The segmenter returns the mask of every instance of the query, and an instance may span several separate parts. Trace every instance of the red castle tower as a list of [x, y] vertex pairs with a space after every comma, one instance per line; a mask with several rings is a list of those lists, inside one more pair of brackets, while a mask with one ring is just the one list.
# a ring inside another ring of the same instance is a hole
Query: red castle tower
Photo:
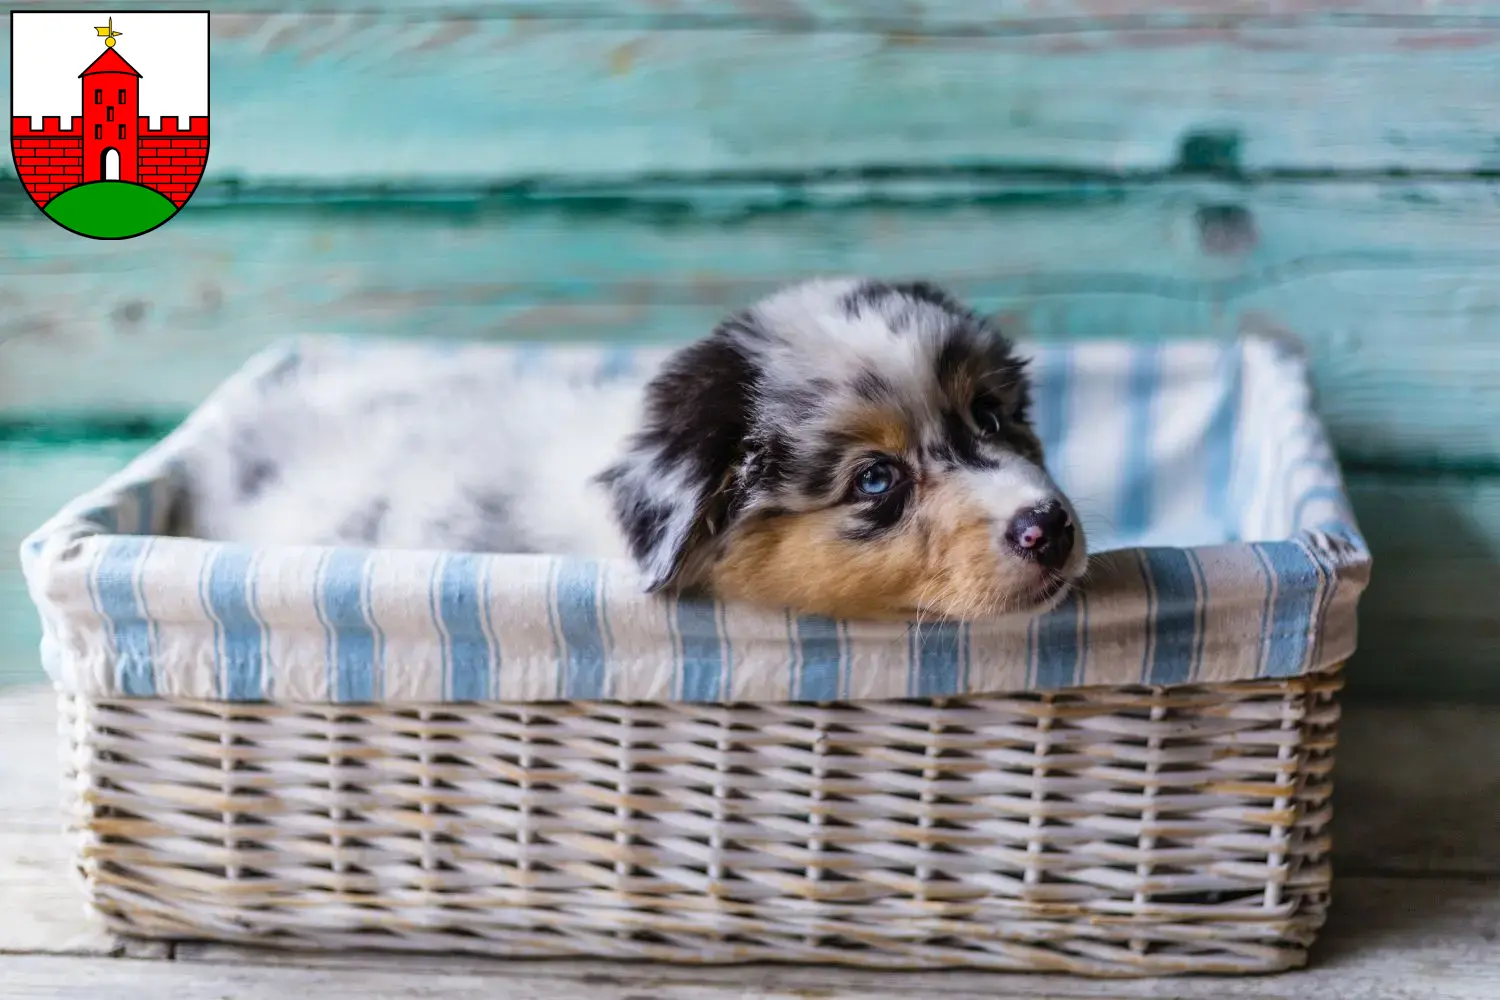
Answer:
[[[83, 81], [83, 112], [82, 161], [83, 183], [112, 179], [138, 183], [138, 162], [137, 139], [139, 73], [112, 47], [107, 49], [79, 76]], [[112, 156], [118, 162], [115, 170], [106, 161]]]
[[30, 116], [14, 116], [11, 139], [20, 180], [40, 207], [70, 188], [107, 179], [141, 184], [156, 191], [181, 208], [196, 187], [206, 163], [208, 140], [208, 117], [192, 116], [188, 128], [181, 128], [177, 118], [163, 118], [160, 128], [150, 129], [149, 118], [139, 115], [139, 87], [142, 76], [114, 49], [116, 31], [111, 26], [97, 29], [108, 48], [81, 73], [82, 116], [75, 116], [67, 129], [62, 128], [58, 116], [43, 117], [41, 128], [32, 128]]

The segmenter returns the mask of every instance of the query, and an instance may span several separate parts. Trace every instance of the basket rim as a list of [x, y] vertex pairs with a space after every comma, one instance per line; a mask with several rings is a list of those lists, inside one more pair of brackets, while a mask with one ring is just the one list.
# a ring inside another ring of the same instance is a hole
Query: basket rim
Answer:
[[[1095, 555], [1086, 584], [1054, 611], [959, 623], [839, 622], [679, 595], [648, 595], [629, 561], [559, 556], [240, 544], [170, 536], [171, 508], [184, 487], [183, 460], [199, 426], [261, 380], [281, 377], [311, 352], [438, 349], [322, 337], [287, 340], [257, 354], [170, 435], [98, 488], [76, 499], [22, 543], [22, 568], [44, 623], [43, 661], [56, 684], [76, 693], [146, 695], [160, 691], [233, 700], [293, 698], [338, 702], [413, 697], [438, 703], [495, 694], [521, 700], [609, 697], [630, 700], [843, 700], [859, 697], [957, 696], [1002, 691], [1283, 677], [1318, 672], [1346, 659], [1354, 649], [1357, 602], [1369, 579], [1371, 556], [1356, 526], [1326, 434], [1313, 411], [1305, 363], [1282, 343], [1252, 336], [1216, 348], [1240, 354], [1240, 363], [1280, 387], [1288, 484], [1286, 538], [1212, 545], [1117, 548]], [[617, 365], [619, 352], [566, 346], [545, 349], [582, 367]], [[441, 347], [532, 356], [534, 346]], [[1186, 634], [1193, 649], [1161, 652]], [[236, 660], [258, 659], [255, 671], [236, 671]], [[386, 662], [393, 650], [406, 661], [393, 668]]]

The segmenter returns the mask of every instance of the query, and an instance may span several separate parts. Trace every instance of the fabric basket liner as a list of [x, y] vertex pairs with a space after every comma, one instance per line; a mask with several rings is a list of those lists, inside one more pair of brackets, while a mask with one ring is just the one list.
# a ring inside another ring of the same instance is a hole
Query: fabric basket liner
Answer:
[[1371, 567], [1299, 353], [1279, 341], [1027, 344], [1035, 383], [1035, 417], [1055, 478], [1077, 505], [1094, 553], [1086, 583], [1054, 611], [969, 622], [878, 623], [838, 621], [711, 601], [646, 595], [630, 563], [551, 556], [310, 547], [264, 547], [170, 536], [173, 512], [185, 496], [185, 464], [206, 421], [255, 420], [249, 391], [260, 378], [318, 378], [354, 364], [501, 366], [538, 379], [646, 379], [667, 349], [592, 349], [303, 339], [276, 345], [255, 358], [170, 435], [98, 488], [72, 502], [22, 543], [22, 565], [43, 623], [42, 662], [61, 691], [80, 696], [306, 703], [430, 703], [480, 701], [816, 702], [1051, 691], [1086, 686], [1198, 684], [1289, 677], [1335, 668], [1355, 649], [1356, 607]]

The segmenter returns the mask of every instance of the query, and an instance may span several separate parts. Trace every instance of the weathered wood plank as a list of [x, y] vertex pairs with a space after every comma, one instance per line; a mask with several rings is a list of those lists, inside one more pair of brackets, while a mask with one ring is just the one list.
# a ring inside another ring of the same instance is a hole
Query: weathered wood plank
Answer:
[[[1349, 487], [1362, 527], [1376, 556], [1372, 581], [1361, 603], [1359, 647], [1349, 682], [1352, 697], [1402, 702], [1421, 697], [1500, 702], [1500, 617], [1496, 611], [1500, 590], [1500, 479], [1492, 477], [1428, 476], [1418, 472], [1351, 475]], [[1499, 753], [1489, 759], [1490, 768], [1500, 775]]]
[[799, 171], [834, 168], [950, 168], [955, 165], [1040, 166], [1112, 171], [1159, 171], [1181, 166], [1262, 170], [1394, 169], [1465, 171], [1496, 167], [1500, 112], [1491, 94], [1500, 25], [1491, 15], [1421, 23], [1366, 15], [1353, 29], [1335, 19], [1222, 20], [1203, 7], [1192, 20], [1057, 12], [1016, 25], [973, 25], [954, 2], [936, 10], [928, 31], [883, 19], [812, 24], [797, 18], [740, 22], [735, 15], [684, 15], [685, 4], [652, 16], [536, 17], [521, 11], [373, 10], [218, 13], [212, 19], [213, 131], [208, 177], [257, 179], [441, 178], [492, 181], [558, 175], [616, 178], [668, 173]]
[[[1349, 697], [1355, 701], [1500, 701], [1500, 627], [1495, 614], [1495, 595], [1500, 593], [1500, 476], [1442, 476], [1372, 471], [1351, 473], [1348, 483], [1360, 522], [1375, 555], [1375, 572], [1361, 607], [1360, 649], [1349, 674]], [[144, 444], [106, 443], [42, 449], [0, 443], [0, 544], [10, 551], [61, 504], [124, 465]], [[38, 623], [15, 561], [0, 562], [0, 685], [40, 680]]]
[[1500, 459], [1499, 247], [1500, 183], [1164, 184], [993, 183], [971, 177], [930, 183], [662, 186], [574, 195], [554, 188], [536, 201], [453, 192], [349, 203], [205, 207], [130, 245], [64, 238], [28, 204], [0, 226], [0, 420], [66, 415], [177, 417], [264, 343], [297, 332], [522, 339], [681, 340], [701, 335], [727, 311], [782, 283], [815, 273], [921, 274], [947, 281], [984, 307], [1006, 311], [1018, 332], [1046, 338], [1202, 336], [1265, 328], [1291, 331], [1310, 343], [1327, 418], [1346, 457], [1358, 461], [1484, 464]]
[[525, 962], [477, 961], [449, 957], [305, 956], [181, 945], [173, 962], [123, 962], [97, 959], [24, 956], [7, 959], [0, 996], [70, 998], [206, 995], [275, 1000], [291, 995], [343, 998], [385, 997], [568, 1000], [582, 996], [604, 1000], [650, 997], [666, 1000], [727, 1000], [751, 995], [776, 1000], [815, 996], [838, 1000], [890, 1000], [917, 995], [959, 1000], [1083, 1000], [1170, 997], [1257, 1000], [1491, 1000], [1500, 989], [1494, 942], [1500, 921], [1500, 883], [1347, 879], [1340, 882], [1332, 919], [1310, 970], [1280, 976], [1173, 980], [1099, 981], [1044, 975], [999, 975], [962, 971], [920, 974], [803, 967], [751, 966], [708, 968], [580, 961]]
[[[382, 0], [378, 9], [416, 16], [524, 17], [534, 19], [559, 18], [570, 20], [627, 19], [669, 24], [726, 24], [731, 26], [898, 28], [914, 31], [1030, 29], [1062, 20], [1084, 24], [1133, 24], [1145, 26], [1224, 23], [1228, 21], [1364, 23], [1376, 20], [1438, 27], [1500, 18], [1500, 5], [1493, 0], [1451, 0], [1414, 4], [1407, 0], [1298, 0], [1286, 3], [1268, 3], [1263, 0], [1112, 0], [1104, 5], [1081, 0], [687, 0], [570, 0], [566, 4], [532, 0], [451, 0], [439, 6], [423, 0]], [[193, 10], [196, 0], [121, 0], [112, 10]], [[227, 0], [214, 8], [225, 13], [267, 13], [289, 6], [257, 0]], [[322, 0], [317, 9], [324, 11], [368, 10], [373, 6], [364, 0]], [[49, 8], [48, 0], [16, 0], [15, 9]]]
[[[142, 442], [99, 442], [80, 448], [56, 449], [12, 442], [0, 445], [0, 688], [40, 679], [38, 645], [41, 637], [38, 619], [21, 576], [16, 556], [22, 539], [71, 498], [96, 485], [123, 466], [146, 445]], [[0, 789], [10, 790], [7, 757], [0, 753]], [[0, 733], [7, 728], [0, 722]]]
[[1500, 707], [1475, 705], [1425, 706], [1354, 704], [1343, 715], [1336, 761], [1334, 838], [1337, 876], [1363, 873], [1500, 874]]

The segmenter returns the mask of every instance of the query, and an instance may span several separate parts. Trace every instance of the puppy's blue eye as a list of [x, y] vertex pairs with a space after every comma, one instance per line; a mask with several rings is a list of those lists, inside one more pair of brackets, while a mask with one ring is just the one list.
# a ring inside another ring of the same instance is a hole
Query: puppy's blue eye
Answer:
[[895, 467], [890, 462], [877, 462], [863, 470], [858, 476], [857, 485], [859, 492], [868, 496], [879, 496], [885, 494], [895, 485], [897, 474]]

